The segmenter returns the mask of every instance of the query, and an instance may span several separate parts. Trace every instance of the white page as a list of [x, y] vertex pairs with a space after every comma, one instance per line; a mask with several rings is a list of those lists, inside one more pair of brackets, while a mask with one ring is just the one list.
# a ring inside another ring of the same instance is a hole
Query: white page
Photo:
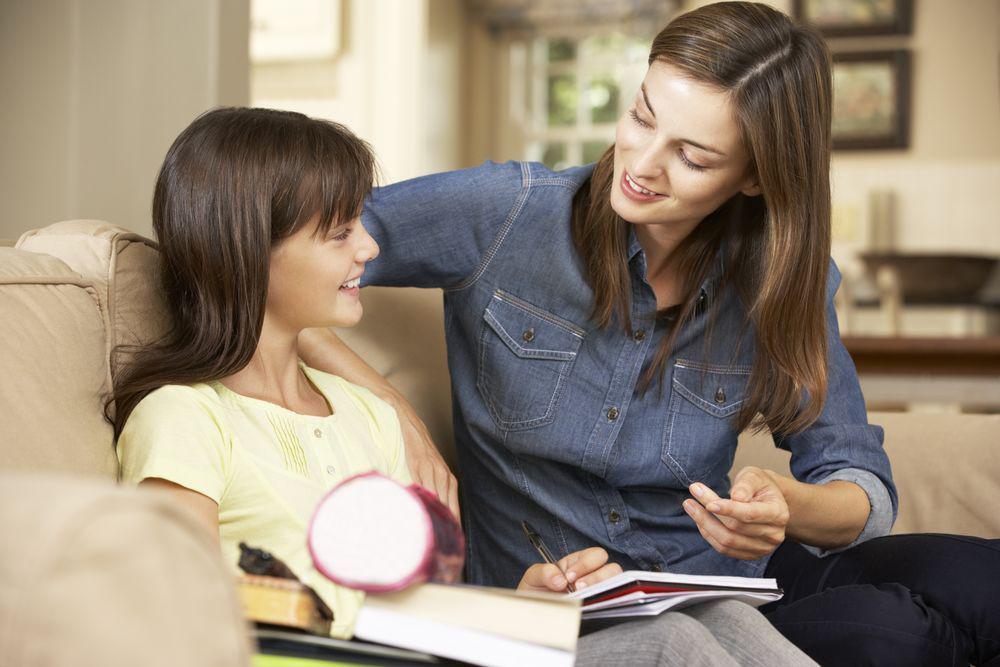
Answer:
[[628, 584], [640, 581], [668, 584], [678, 584], [696, 586], [711, 586], [737, 588], [741, 589], [750, 588], [771, 592], [778, 590], [777, 581], [773, 579], [679, 574], [660, 572], [649, 572], [630, 570], [576, 592], [567, 596], [577, 599], [587, 599], [609, 590]]
[[628, 605], [601, 609], [593, 611], [585, 610], [583, 614], [583, 620], [591, 620], [605, 618], [613, 618], [655, 616], [668, 610], [681, 608], [712, 599], [734, 599], [751, 605], [755, 607], [781, 598], [780, 594], [756, 593], [737, 593], [722, 591], [702, 591], [694, 593], [675, 594], [667, 598], [654, 601], [647, 604], [641, 604], [633, 603]]
[[488, 667], [525, 667], [529, 665], [544, 665], [554, 667], [573, 667], [576, 653], [500, 637], [487, 633], [425, 620], [379, 607], [362, 606], [356, 621], [355, 632], [357, 638], [429, 653]]

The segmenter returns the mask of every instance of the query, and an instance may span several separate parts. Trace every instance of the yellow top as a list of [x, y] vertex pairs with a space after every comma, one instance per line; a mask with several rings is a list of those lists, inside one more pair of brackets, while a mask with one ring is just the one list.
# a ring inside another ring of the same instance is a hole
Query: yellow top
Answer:
[[239, 542], [265, 549], [284, 561], [303, 582], [314, 588], [335, 613], [331, 636], [350, 637], [364, 593], [334, 585], [314, 568], [306, 542], [307, 526], [317, 503], [333, 486], [350, 476], [375, 469], [407, 485], [411, 480], [405, 462], [401, 431], [396, 411], [369, 391], [337, 377], [301, 365], [307, 377], [325, 398], [334, 412], [327, 418], [298, 414], [277, 405], [237, 394], [219, 382], [164, 386], [148, 394], [130, 414], [117, 444], [123, 482], [136, 484], [146, 478], [162, 478], [205, 495], [219, 504], [219, 528], [224, 559], [238, 572]]

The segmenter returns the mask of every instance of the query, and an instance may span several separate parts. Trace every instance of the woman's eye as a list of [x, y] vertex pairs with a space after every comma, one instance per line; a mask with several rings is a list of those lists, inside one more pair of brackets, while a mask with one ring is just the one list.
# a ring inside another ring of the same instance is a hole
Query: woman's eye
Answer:
[[688, 159], [683, 151], [679, 151], [679, 155], [683, 163], [689, 168], [695, 171], [703, 171], [707, 169], [707, 167], [702, 165], [697, 164]]
[[651, 125], [639, 117], [639, 116], [635, 108], [629, 110], [629, 114], [635, 123], [644, 128], [648, 128], [652, 126]]

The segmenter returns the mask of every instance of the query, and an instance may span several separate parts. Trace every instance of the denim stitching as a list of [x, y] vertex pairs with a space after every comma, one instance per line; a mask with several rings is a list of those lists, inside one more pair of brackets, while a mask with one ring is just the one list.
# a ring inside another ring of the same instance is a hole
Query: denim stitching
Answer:
[[486, 252], [479, 266], [470, 276], [453, 287], [445, 288], [445, 292], [454, 292], [462, 290], [472, 285], [483, 275], [505, 239], [524, 206], [532, 186], [532, 181], [530, 171], [525, 163], [521, 163], [522, 181], [522, 188], [514, 205], [493, 242]]

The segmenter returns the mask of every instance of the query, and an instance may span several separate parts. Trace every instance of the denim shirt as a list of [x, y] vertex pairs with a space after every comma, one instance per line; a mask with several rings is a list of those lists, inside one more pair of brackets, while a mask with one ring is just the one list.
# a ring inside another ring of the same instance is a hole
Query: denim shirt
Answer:
[[[761, 577], [768, 560], [742, 561], [714, 552], [682, 508], [689, 483], [701, 481], [725, 497], [738, 436], [731, 422], [743, 402], [754, 351], [753, 332], [743, 328], [744, 313], [734, 294], [716, 289], [721, 269], [704, 283], [698, 312], [680, 333], [661, 379], [641, 393], [635, 386], [667, 330], [655, 322], [656, 299], [646, 277], [646, 258], [633, 233], [629, 251], [633, 332], [626, 333], [620, 324], [599, 328], [590, 318], [594, 297], [572, 239], [570, 224], [572, 197], [589, 176], [591, 166], [554, 173], [540, 164], [510, 162], [427, 176], [375, 189], [361, 219], [382, 250], [363, 275], [364, 284], [443, 288], [448, 359], [452, 383], [454, 428], [462, 480], [461, 489], [468, 548], [467, 579], [479, 584], [513, 587], [538, 556], [520, 529], [522, 519], [531, 522], [558, 557], [590, 546], [601, 545], [622, 568]], [[829, 388], [824, 410], [816, 422], [800, 434], [779, 439], [777, 445], [791, 452], [791, 469], [797, 480], [820, 484], [839, 479], [857, 483], [870, 498], [871, 514], [857, 542], [888, 533], [895, 516], [897, 499], [880, 427], [869, 425], [855, 369], [840, 340], [832, 302], [840, 277], [832, 263], [828, 282]], [[710, 309], [718, 309], [708, 346], [706, 336]]]

